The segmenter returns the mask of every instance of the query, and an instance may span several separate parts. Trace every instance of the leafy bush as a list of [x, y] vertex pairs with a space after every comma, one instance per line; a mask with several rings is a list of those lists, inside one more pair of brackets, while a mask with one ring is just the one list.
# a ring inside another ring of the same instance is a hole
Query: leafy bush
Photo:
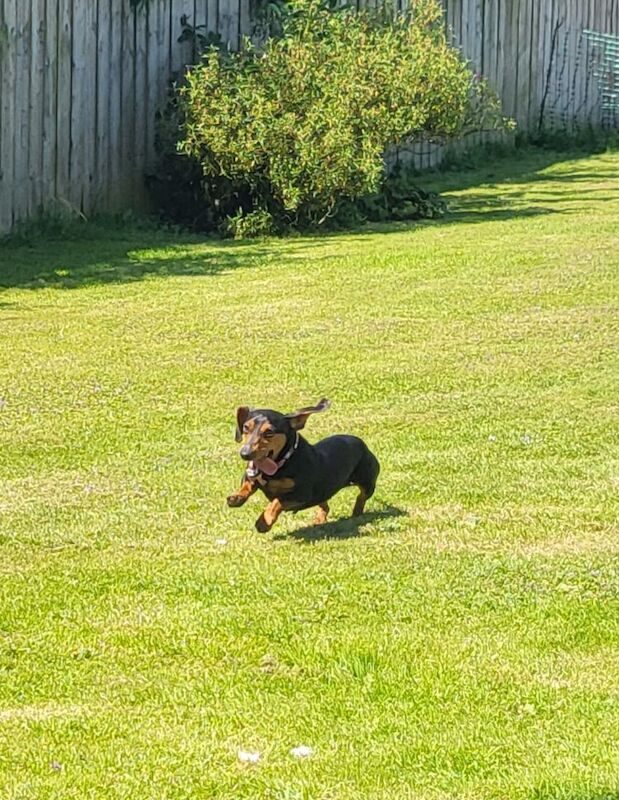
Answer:
[[373, 221], [381, 221], [391, 219], [400, 221], [424, 218], [436, 218], [444, 216], [447, 210], [447, 204], [438, 194], [421, 190], [416, 184], [419, 179], [414, 168], [397, 165], [385, 179], [379, 192], [373, 195], [360, 198], [357, 204], [362, 215], [367, 219]]
[[[177, 124], [182, 131], [179, 151], [201, 169], [200, 192], [209, 212], [212, 224], [223, 223], [231, 233], [250, 232], [255, 228], [277, 230], [289, 227], [315, 227], [339, 212], [337, 207], [358, 198], [377, 194], [384, 177], [383, 155], [387, 146], [410, 136], [441, 138], [454, 135], [480, 123], [502, 126], [497, 102], [446, 41], [440, 6], [436, 0], [413, 0], [411, 13], [395, 15], [377, 12], [329, 11], [321, 0], [296, 0], [282, 22], [282, 37], [268, 39], [261, 50], [247, 42], [242, 52], [230, 54], [211, 47], [200, 64], [188, 73], [186, 83], [180, 90]], [[251, 215], [252, 223], [240, 224], [244, 215]]]
[[271, 214], [264, 209], [258, 209], [248, 212], [244, 212], [241, 208], [236, 214], [227, 217], [223, 224], [220, 226], [220, 230], [223, 234], [232, 236], [237, 239], [252, 238], [267, 236], [277, 232], [277, 228], [274, 220]]

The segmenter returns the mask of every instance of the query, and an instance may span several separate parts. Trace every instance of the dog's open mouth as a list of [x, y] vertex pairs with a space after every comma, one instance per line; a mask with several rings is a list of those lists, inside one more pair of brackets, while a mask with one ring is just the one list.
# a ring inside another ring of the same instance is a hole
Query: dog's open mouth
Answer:
[[279, 470], [279, 466], [272, 458], [274, 450], [270, 450], [267, 455], [258, 459], [254, 459], [254, 466], [263, 473], [270, 476], [275, 474]]

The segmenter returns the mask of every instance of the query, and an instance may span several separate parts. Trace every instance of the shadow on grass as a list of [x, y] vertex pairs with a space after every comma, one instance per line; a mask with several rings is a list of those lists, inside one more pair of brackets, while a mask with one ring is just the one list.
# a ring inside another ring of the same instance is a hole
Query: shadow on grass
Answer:
[[381, 510], [367, 513], [357, 517], [340, 519], [320, 525], [308, 525], [291, 532], [277, 535], [273, 538], [277, 540], [292, 539], [309, 543], [322, 540], [344, 540], [369, 535], [361, 529], [367, 525], [388, 518], [405, 516], [406, 512], [394, 506], [388, 506]]
[[508, 184], [547, 182], [575, 185], [580, 182], [616, 179], [616, 173], [612, 171], [592, 171], [580, 165], [569, 173], [546, 174], [545, 170], [551, 166], [569, 161], [579, 160], [601, 154], [599, 149], [560, 151], [536, 147], [523, 147], [505, 155], [451, 170], [438, 170], [421, 174], [418, 180], [423, 187], [442, 192], [461, 191], [488, 184]]
[[[35, 289], [48, 288], [69, 289], [102, 284], [135, 282], [154, 277], [178, 276], [205, 277], [261, 265], [275, 258], [278, 264], [295, 262], [300, 258], [314, 258], [312, 248], [349, 236], [356, 239], [383, 233], [431, 227], [526, 219], [553, 214], [569, 214], [571, 209], [556, 205], [583, 200], [583, 186], [589, 181], [599, 182], [617, 178], [612, 172], [592, 171], [581, 164], [570, 174], [546, 174], [542, 171], [557, 162], [585, 157], [585, 153], [559, 153], [542, 150], [523, 150], [483, 166], [457, 172], [431, 173], [419, 176], [419, 184], [424, 188], [446, 193], [468, 190], [476, 186], [489, 188], [457, 198], [452, 211], [442, 219], [413, 222], [369, 224], [360, 229], [315, 233], [299, 239], [292, 238], [268, 242], [242, 242], [202, 239], [196, 236], [180, 236], [163, 232], [115, 228], [94, 223], [83, 230], [82, 234], [70, 239], [36, 240], [31, 244], [0, 245], [0, 289], [19, 288]], [[534, 188], [520, 189], [518, 183], [534, 184]], [[596, 200], [615, 199], [612, 195], [601, 197], [596, 193]]]
[[[126, 231], [123, 235], [107, 238], [101, 233], [100, 237], [74, 238], [67, 241], [38, 242], [32, 245], [0, 247], [0, 289], [16, 288], [39, 289], [46, 288], [69, 289], [101, 284], [137, 282], [150, 277], [198, 276], [206, 277], [255, 266], [276, 255], [280, 262], [297, 255], [290, 247], [285, 253], [277, 243], [270, 244], [224, 241], [202, 241], [197, 237], [176, 238], [172, 243], [161, 233], [147, 235]], [[308, 242], [304, 242], [303, 249], [312, 245]]]

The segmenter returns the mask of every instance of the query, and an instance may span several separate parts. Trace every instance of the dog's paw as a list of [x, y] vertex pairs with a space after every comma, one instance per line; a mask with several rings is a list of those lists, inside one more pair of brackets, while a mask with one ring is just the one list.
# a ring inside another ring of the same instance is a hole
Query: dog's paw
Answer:
[[256, 530], [260, 533], [265, 533], [269, 532], [272, 526], [268, 524], [263, 515], [257, 519], [255, 526]]
[[242, 506], [246, 502], [246, 498], [241, 495], [235, 494], [227, 497], [227, 503], [228, 507], [234, 508]]

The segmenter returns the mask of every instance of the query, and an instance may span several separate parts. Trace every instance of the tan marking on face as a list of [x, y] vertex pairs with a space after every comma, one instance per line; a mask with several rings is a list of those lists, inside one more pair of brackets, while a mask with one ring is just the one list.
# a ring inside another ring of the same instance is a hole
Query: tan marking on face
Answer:
[[252, 449], [252, 453], [256, 454], [256, 447], [258, 443], [255, 419], [250, 418], [243, 424], [242, 435], [242, 442], [244, 446], [248, 446]]
[[273, 452], [273, 458], [276, 460], [282, 453], [286, 445], [287, 438], [285, 434], [279, 433], [275, 433], [270, 439], [270, 448]]
[[255, 460], [267, 457], [270, 453], [272, 458], [276, 460], [284, 448], [286, 443], [286, 435], [279, 433], [275, 433], [271, 424], [266, 420], [258, 424], [254, 419], [250, 419], [245, 424], [243, 430], [243, 443], [251, 448], [252, 456]]

